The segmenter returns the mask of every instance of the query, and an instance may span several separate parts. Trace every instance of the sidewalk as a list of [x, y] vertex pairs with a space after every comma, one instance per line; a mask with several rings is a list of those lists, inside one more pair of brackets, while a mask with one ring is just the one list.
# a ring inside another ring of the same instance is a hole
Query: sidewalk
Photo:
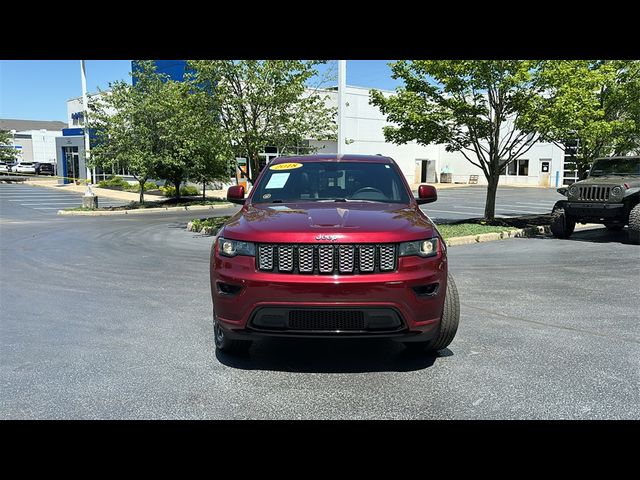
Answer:
[[[24, 182], [24, 184], [55, 189], [70, 192], [85, 193], [87, 186], [83, 185], [68, 184], [60, 185], [56, 179], [33, 178]], [[92, 186], [93, 192], [99, 197], [115, 200], [119, 200], [129, 202], [139, 202], [139, 193], [135, 192], [120, 191]], [[226, 190], [206, 190], [206, 197], [219, 198], [226, 198]], [[162, 195], [144, 194], [145, 201], [160, 201], [168, 199]]]

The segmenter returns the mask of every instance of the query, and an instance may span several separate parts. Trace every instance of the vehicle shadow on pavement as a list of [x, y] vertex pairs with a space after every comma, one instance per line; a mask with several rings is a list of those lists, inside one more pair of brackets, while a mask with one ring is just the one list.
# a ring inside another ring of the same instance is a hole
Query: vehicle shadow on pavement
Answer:
[[592, 229], [575, 231], [567, 241], [579, 241], [597, 243], [617, 243], [630, 245], [632, 244], [629, 238], [627, 227], [620, 231], [610, 231], [603, 227], [604, 228], [596, 228]]
[[400, 344], [388, 340], [370, 339], [344, 339], [338, 340], [316, 339], [262, 339], [253, 343], [248, 353], [241, 355], [229, 355], [216, 350], [216, 357], [223, 364], [230, 367], [247, 370], [259, 370], [310, 373], [337, 373], [390, 372], [404, 372], [420, 370], [431, 367], [438, 358], [454, 355], [448, 348], [437, 353], [421, 352], [412, 352], [406, 349]]

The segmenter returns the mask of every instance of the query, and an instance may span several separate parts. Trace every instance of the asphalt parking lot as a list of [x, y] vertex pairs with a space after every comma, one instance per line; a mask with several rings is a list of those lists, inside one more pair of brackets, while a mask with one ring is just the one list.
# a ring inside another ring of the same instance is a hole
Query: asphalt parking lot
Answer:
[[[486, 198], [486, 187], [481, 185], [465, 186], [438, 190], [438, 201], [421, 207], [434, 221], [439, 222], [484, 216], [484, 209]], [[552, 188], [540, 188], [499, 186], [496, 201], [496, 217], [501, 218], [515, 217], [530, 214], [546, 214], [550, 213], [555, 202], [564, 198]]]
[[[6, 184], [0, 183], [0, 208], [17, 207], [21, 209], [27, 209], [49, 214], [56, 215], [58, 210], [82, 206], [82, 198], [83, 194], [79, 193], [21, 184]], [[128, 203], [122, 201], [103, 198], [99, 198], [99, 206], [119, 206]], [[0, 216], [4, 211], [0, 210]]]
[[[454, 342], [437, 356], [408, 354], [401, 346], [385, 341], [303, 341], [267, 340], [256, 343], [247, 357], [215, 356], [212, 335], [207, 262], [212, 239], [184, 231], [193, 213], [103, 217], [60, 217], [51, 210], [38, 210], [0, 197], [0, 352], [0, 419], [157, 419], [313, 418], [484, 419], [640, 419], [640, 249], [628, 243], [626, 231], [611, 233], [602, 228], [577, 232], [570, 240], [531, 238], [452, 247], [449, 251], [450, 269], [457, 282], [461, 300], [461, 325]], [[1, 186], [3, 194], [18, 186]]]

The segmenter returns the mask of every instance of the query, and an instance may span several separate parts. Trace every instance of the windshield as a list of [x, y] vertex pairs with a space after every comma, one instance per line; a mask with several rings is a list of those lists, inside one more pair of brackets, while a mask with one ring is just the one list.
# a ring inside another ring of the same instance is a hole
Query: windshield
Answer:
[[640, 175], [640, 157], [631, 157], [627, 158], [621, 158], [597, 160], [591, 169], [590, 176], [621, 175]]
[[305, 201], [371, 201], [391, 203], [409, 203], [409, 197], [401, 179], [393, 165], [381, 163], [349, 162], [320, 162], [292, 163], [270, 165], [252, 195], [252, 203], [271, 203]]

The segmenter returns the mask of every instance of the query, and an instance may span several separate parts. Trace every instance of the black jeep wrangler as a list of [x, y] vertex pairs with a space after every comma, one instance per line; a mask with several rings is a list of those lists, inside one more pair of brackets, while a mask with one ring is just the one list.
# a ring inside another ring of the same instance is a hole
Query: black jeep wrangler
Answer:
[[640, 244], [640, 157], [609, 157], [595, 160], [586, 178], [567, 187], [559, 188], [557, 191], [569, 199], [556, 202], [553, 208], [551, 230], [556, 238], [567, 238], [573, 233], [576, 223], [602, 223], [610, 230], [620, 230], [627, 224], [631, 243]]

